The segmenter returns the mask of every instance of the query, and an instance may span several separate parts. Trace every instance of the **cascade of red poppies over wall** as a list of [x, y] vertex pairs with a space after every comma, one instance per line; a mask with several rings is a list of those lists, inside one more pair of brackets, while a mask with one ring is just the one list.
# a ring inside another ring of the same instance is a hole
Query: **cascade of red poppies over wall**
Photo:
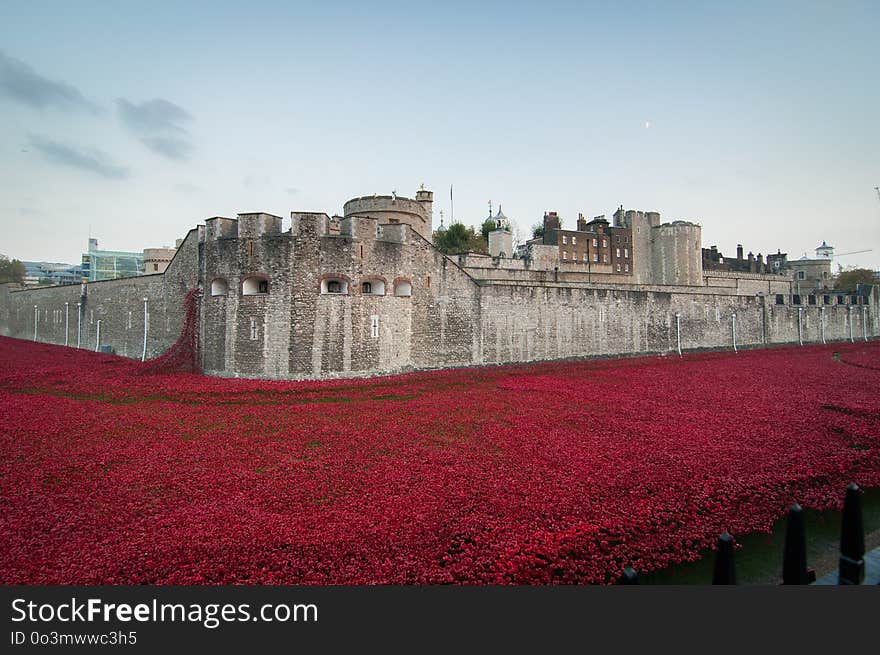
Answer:
[[725, 529], [736, 535], [768, 529], [794, 500], [811, 509], [839, 508], [846, 483], [880, 486], [880, 342], [651, 357], [448, 370], [365, 380], [287, 381], [217, 379], [189, 373], [138, 375], [143, 364], [109, 355], [0, 337], [0, 582], [7, 584], [143, 584], [606, 583], [616, 578], [628, 563], [643, 573], [697, 557]]
[[184, 372], [197, 372], [201, 371], [200, 362], [199, 317], [199, 302], [201, 293], [199, 289], [191, 289], [184, 298], [184, 319], [180, 337], [170, 348], [157, 358], [151, 360], [141, 367], [140, 374], [146, 374]]

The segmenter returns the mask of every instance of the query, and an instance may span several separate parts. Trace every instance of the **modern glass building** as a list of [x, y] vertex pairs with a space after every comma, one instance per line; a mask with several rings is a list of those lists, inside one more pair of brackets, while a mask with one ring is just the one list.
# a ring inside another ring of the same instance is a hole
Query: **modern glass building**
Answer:
[[80, 283], [82, 277], [80, 267], [64, 263], [23, 261], [25, 269], [25, 275], [23, 281], [26, 286], [66, 285]]
[[89, 282], [127, 277], [139, 276], [143, 274], [143, 252], [131, 252], [99, 250], [97, 239], [90, 238], [89, 243], [89, 251], [82, 255], [82, 279]]

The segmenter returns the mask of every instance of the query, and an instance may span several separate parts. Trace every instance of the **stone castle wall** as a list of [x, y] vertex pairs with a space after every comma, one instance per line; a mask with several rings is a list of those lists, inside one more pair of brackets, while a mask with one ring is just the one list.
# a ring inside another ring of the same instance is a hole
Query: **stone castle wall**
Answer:
[[184, 298], [187, 291], [198, 285], [199, 231], [195, 229], [188, 234], [165, 273], [89, 283], [85, 285], [72, 285], [13, 291], [6, 285], [0, 285], [0, 335], [33, 340], [35, 305], [37, 309], [37, 341], [76, 347], [78, 340], [81, 348], [97, 350], [98, 324], [100, 319], [100, 344], [111, 346], [116, 354], [139, 359], [142, 355], [144, 338], [144, 298], [146, 298], [149, 317], [147, 323], [147, 358], [158, 356], [173, 344], [180, 334], [184, 316]]
[[[217, 277], [226, 280], [230, 292], [225, 296], [203, 295], [204, 371], [215, 374], [278, 377], [315, 377], [401, 370], [413, 367], [465, 365], [474, 362], [479, 306], [478, 285], [453, 262], [407, 226], [380, 223], [376, 218], [348, 216], [337, 233], [330, 230], [331, 218], [323, 214], [294, 213], [291, 232], [281, 235], [256, 235], [250, 238], [207, 238], [204, 245], [206, 290]], [[243, 280], [256, 276], [267, 278], [268, 294], [242, 295]], [[344, 293], [322, 293], [322, 285], [333, 279], [347, 287]], [[362, 293], [364, 281], [385, 289], [381, 295]], [[399, 284], [411, 287], [407, 296], [394, 295]]]
[[[682, 350], [705, 348], [734, 348], [734, 313], [737, 347], [790, 343], [822, 343], [822, 321], [825, 341], [849, 340], [851, 321], [854, 339], [872, 338], [878, 334], [877, 297], [873, 298], [872, 305], [839, 305], [802, 307], [775, 304], [773, 297], [714, 293], [708, 290], [679, 287], [671, 291], [661, 291], [659, 287], [609, 286], [592, 288], [586, 285], [554, 284], [539, 285], [493, 284], [481, 289], [483, 363], [500, 363], [601, 355], [677, 352], [679, 329]], [[863, 328], [863, 313], [867, 320]]]
[[[843, 303], [792, 306], [791, 283], [776, 276], [712, 274], [695, 279], [691, 270], [669, 274], [688, 283], [673, 285], [623, 283], [619, 276], [586, 273], [574, 264], [540, 271], [522, 261], [483, 257], [446, 257], [407, 224], [383, 223], [381, 217], [351, 215], [339, 222], [318, 213], [293, 213], [291, 230], [281, 234], [279, 217], [242, 214], [236, 219], [213, 219], [189, 233], [165, 274], [87, 284], [85, 299], [78, 285], [19, 291], [0, 286], [0, 334], [33, 340], [35, 304], [37, 308], [37, 341], [65, 344], [64, 303], [69, 311], [67, 344], [76, 346], [77, 302], [82, 302], [80, 347], [96, 349], [97, 320], [101, 320], [101, 344], [112, 346], [117, 354], [140, 359], [143, 346], [143, 297], [149, 309], [147, 358], [159, 355], [177, 339], [184, 319], [183, 299], [189, 289], [202, 286], [200, 331], [204, 372], [214, 375], [281, 378], [310, 378], [376, 374], [416, 369], [620, 354], [676, 352], [680, 332], [682, 349], [733, 348], [734, 313], [738, 347], [783, 343], [815, 343], [825, 341], [872, 338], [880, 333], [877, 287], [866, 305]], [[326, 293], [329, 280], [346, 286], [345, 293]], [[382, 294], [363, 293], [364, 281], [384, 290]], [[261, 281], [266, 292], [244, 293]], [[650, 262], [645, 268], [662, 270], [661, 262]], [[658, 228], [633, 221], [646, 232]], [[408, 286], [409, 295], [394, 294]]]

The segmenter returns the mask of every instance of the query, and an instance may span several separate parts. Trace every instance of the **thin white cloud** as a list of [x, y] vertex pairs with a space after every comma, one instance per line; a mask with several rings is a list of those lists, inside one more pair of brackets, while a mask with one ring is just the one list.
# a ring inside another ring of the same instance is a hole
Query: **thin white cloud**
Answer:
[[159, 98], [139, 103], [134, 103], [124, 98], [119, 98], [116, 103], [121, 123], [148, 148], [157, 154], [176, 161], [184, 161], [190, 157], [193, 147], [187, 125], [193, 121], [193, 117], [185, 109], [167, 100]]
[[97, 149], [84, 149], [36, 135], [30, 134], [29, 139], [30, 146], [41, 153], [47, 160], [53, 163], [90, 172], [109, 179], [122, 179], [129, 175], [128, 169], [115, 163], [107, 154]]
[[49, 79], [39, 74], [29, 65], [0, 51], [0, 98], [5, 98], [38, 109], [54, 108], [66, 110], [78, 109], [97, 114], [97, 107], [91, 102], [75, 87], [69, 84]]

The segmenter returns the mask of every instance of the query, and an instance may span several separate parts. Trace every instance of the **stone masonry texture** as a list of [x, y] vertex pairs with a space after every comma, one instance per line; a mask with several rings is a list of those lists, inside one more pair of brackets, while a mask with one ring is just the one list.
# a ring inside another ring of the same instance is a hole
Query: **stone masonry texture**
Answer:
[[[642, 353], [671, 353], [686, 349], [743, 347], [872, 338], [878, 334], [878, 288], [863, 298], [834, 294], [813, 304], [795, 305], [790, 282], [776, 275], [702, 271], [699, 225], [659, 223], [659, 214], [628, 213], [627, 222], [633, 229], [634, 273], [620, 282], [610, 275], [591, 275], [581, 267], [488, 256], [445, 257], [426, 238], [422, 224], [430, 225], [430, 203], [383, 197], [352, 200], [345, 218], [318, 213], [293, 213], [291, 229], [281, 232], [281, 218], [266, 214], [241, 214], [238, 219], [214, 218], [189, 232], [164, 273], [81, 285], [19, 290], [0, 285], [0, 334], [25, 339], [37, 341], [77, 347], [110, 346], [117, 355], [140, 359], [144, 342], [144, 298], [147, 305], [147, 359], [160, 355], [178, 339], [184, 316], [183, 300], [188, 290], [201, 287], [200, 316], [201, 362], [204, 373], [222, 376], [278, 378], [314, 378], [371, 375], [419, 369]], [[413, 218], [395, 219], [402, 206]]]

